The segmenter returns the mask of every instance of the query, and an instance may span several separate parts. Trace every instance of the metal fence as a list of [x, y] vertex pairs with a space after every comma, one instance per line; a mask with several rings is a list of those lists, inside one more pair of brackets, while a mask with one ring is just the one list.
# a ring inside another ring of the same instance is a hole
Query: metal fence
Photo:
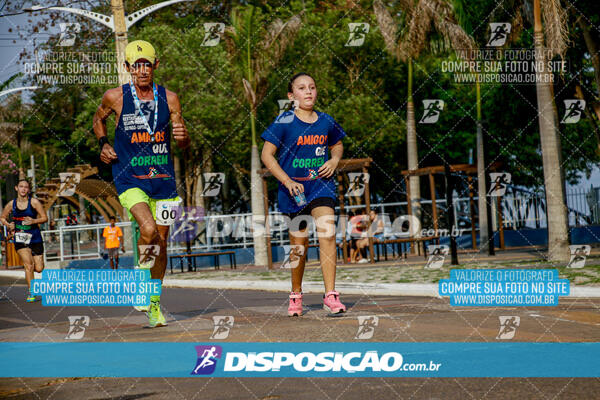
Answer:
[[[57, 229], [42, 231], [42, 236], [44, 241], [45, 255], [44, 253], [45, 261], [60, 261], [80, 259], [95, 259], [101, 257], [104, 251], [104, 244], [102, 236], [103, 229], [110, 224], [95, 224], [93, 225], [84, 225], [62, 226]], [[122, 222], [115, 224], [123, 230], [123, 238], [126, 251], [125, 255], [133, 255], [131, 222]]]
[[[199, 251], [223, 248], [248, 248], [253, 246], [252, 228], [252, 215], [248, 213], [222, 215], [209, 214], [200, 221], [195, 221], [190, 239], [191, 249]], [[49, 261], [100, 258], [103, 253], [103, 244], [102, 231], [108, 224], [63, 226], [51, 231], [43, 231], [46, 253], [45, 258]], [[520, 194], [501, 197], [502, 219], [503, 227], [511, 229], [546, 228], [546, 215], [545, 200], [542, 195], [530, 195]], [[587, 191], [570, 191], [567, 196], [567, 203], [569, 211], [569, 222], [570, 226], [590, 225], [600, 223], [600, 187]], [[475, 226], [477, 230], [477, 197], [472, 198], [453, 198], [454, 216], [454, 225], [465, 232], [470, 231], [473, 223], [471, 216], [475, 215]], [[375, 203], [370, 206], [386, 221], [386, 233], [390, 233], [392, 221], [407, 213], [407, 202], [392, 202], [390, 203]], [[269, 215], [271, 241], [272, 245], [284, 245], [289, 243], [288, 231], [282, 213], [272, 211]], [[167, 247], [170, 253], [183, 252], [187, 251], [187, 243], [176, 238], [185, 225], [176, 223], [171, 229]], [[422, 229], [433, 229], [433, 213], [431, 200], [420, 200]], [[446, 199], [436, 200], [438, 223], [438, 229], [448, 229]], [[125, 243], [126, 255], [133, 255], [131, 222], [116, 223], [123, 231]], [[493, 230], [498, 230], [499, 215], [497, 201], [491, 201]], [[309, 223], [309, 243], [316, 244], [317, 238], [314, 223]], [[338, 240], [346, 231], [346, 227], [339, 227], [339, 209], [336, 208], [336, 223]], [[347, 212], [363, 208], [365, 205], [350, 205], [345, 207]]]

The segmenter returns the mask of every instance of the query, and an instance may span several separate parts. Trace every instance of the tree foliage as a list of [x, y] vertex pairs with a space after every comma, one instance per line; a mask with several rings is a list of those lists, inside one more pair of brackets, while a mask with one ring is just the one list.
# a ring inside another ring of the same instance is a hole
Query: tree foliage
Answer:
[[[257, 106], [257, 135], [261, 133], [278, 114], [277, 99], [285, 99], [289, 77], [302, 70], [315, 77], [319, 94], [317, 109], [331, 114], [349, 134], [345, 142], [345, 158], [373, 157], [372, 192], [380, 199], [387, 201], [405, 200], [400, 183], [400, 171], [406, 168], [405, 121], [406, 66], [396, 57], [390, 56], [374, 15], [372, 1], [291, 1], [285, 8], [273, 2], [262, 2], [255, 6], [263, 21], [286, 20], [302, 13], [302, 20], [293, 40], [278, 57], [277, 66], [260, 76], [264, 88]], [[227, 174], [227, 189], [220, 205], [226, 213], [246, 209], [250, 152], [249, 105], [225, 39], [216, 47], [201, 46], [205, 22], [230, 23], [233, 9], [244, 10], [248, 5], [236, 2], [209, 3], [198, 1], [165, 8], [143, 19], [129, 31], [129, 40], [145, 39], [154, 43], [161, 60], [156, 81], [179, 94], [193, 143], [190, 153], [184, 156], [186, 170], [193, 175], [201, 171], [221, 171]], [[23, 123], [21, 133], [24, 147], [5, 140], [1, 148], [12, 160], [27, 159], [31, 153], [41, 160], [46, 151], [48, 169], [43, 176], [48, 179], [76, 164], [91, 163], [101, 167], [101, 175], [110, 180], [110, 171], [99, 163], [97, 145], [91, 131], [92, 117], [108, 85], [44, 85], [27, 99], [29, 104], [15, 104], [22, 112], [4, 120]], [[470, 149], [475, 149], [475, 90], [473, 85], [458, 84], [440, 67], [443, 61], [456, 57], [439, 45], [436, 52], [424, 47], [414, 54], [414, 96], [416, 117], [423, 115], [422, 99], [443, 99], [446, 105], [437, 124], [419, 126], [419, 165], [439, 164], [439, 155], [455, 163], [468, 163]], [[502, 161], [515, 182], [532, 187], [541, 187], [543, 180], [534, 85], [482, 85], [484, 129], [488, 141], [489, 161]], [[568, 47], [563, 54], [569, 65], [568, 73], [556, 76], [554, 91], [558, 115], [564, 112], [563, 100], [582, 95], [590, 105], [579, 124], [560, 125], [564, 163], [568, 179], [575, 183], [581, 174], [588, 174], [598, 161], [598, 119], [591, 105], [598, 100], [597, 73], [584, 38], [585, 26], [598, 26], [593, 0], [573, 2], [575, 8], [586, 11], [588, 17], [581, 22], [581, 14], [571, 10], [561, 16], [569, 20]], [[514, 21], [511, 47], [532, 48], [533, 34], [528, 1], [513, 1], [498, 9], [493, 1], [466, 2], [420, 1], [421, 12], [434, 13], [427, 5], [438, 4], [453, 8], [457, 21], [480, 47], [489, 36], [489, 21]], [[45, 19], [39, 17], [28, 27], [21, 27], [23, 33], [48, 29], [60, 22], [80, 22], [81, 31], [70, 51], [91, 52], [111, 52], [114, 48], [114, 37], [111, 32], [84, 18], [51, 11]], [[362, 46], [346, 47], [350, 22], [368, 22], [371, 28]], [[38, 46], [38, 55], [51, 50], [57, 51], [57, 34]], [[134, 11], [156, 2], [151, 0], [125, 2], [126, 11]], [[80, 5], [106, 14], [111, 12], [107, 2]], [[430, 18], [428, 24], [414, 31], [432, 30], [433, 36], [443, 21]], [[402, 0], [385, 3], [402, 18]], [[24, 83], [35, 83], [35, 76], [26, 76]], [[16, 9], [15, 2], [10, 2], [4, 12]], [[598, 33], [592, 29], [592, 39], [598, 41]], [[110, 135], [115, 129], [112, 121], [109, 126]], [[451, 40], [440, 35], [439, 41]], [[268, 57], [261, 61], [268, 66]], [[4, 108], [16, 106], [3, 103]]]

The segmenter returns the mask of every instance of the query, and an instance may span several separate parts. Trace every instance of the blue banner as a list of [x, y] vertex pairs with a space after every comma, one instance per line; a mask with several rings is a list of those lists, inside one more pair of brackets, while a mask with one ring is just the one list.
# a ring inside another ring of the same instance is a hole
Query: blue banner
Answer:
[[0, 343], [0, 377], [311, 377], [600, 377], [600, 364], [596, 361], [600, 355], [600, 343], [392, 343], [388, 342], [358, 343], [249, 343], [231, 342], [209, 343], [50, 343], [31, 342], [27, 343]]
[[47, 306], [141, 306], [148, 305], [152, 295], [161, 295], [161, 281], [157, 279], [152, 279], [148, 269], [121, 270], [80, 270], [76, 271], [54, 270], [43, 270], [41, 279], [34, 279], [31, 283], [31, 294], [42, 297], [42, 305]]
[[439, 296], [450, 296], [450, 306], [558, 306], [559, 296], [568, 296], [571, 290], [568, 279], [560, 279], [557, 270], [526, 269], [452, 269], [450, 273], [450, 279], [441, 279], [438, 284]]

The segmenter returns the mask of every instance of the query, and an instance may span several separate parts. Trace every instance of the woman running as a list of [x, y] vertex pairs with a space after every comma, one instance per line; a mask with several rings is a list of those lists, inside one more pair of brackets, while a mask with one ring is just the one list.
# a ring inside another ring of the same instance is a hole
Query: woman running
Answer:
[[[280, 211], [291, 219], [289, 230], [291, 246], [300, 245], [304, 248], [297, 267], [292, 269], [292, 289], [289, 299], [288, 316], [302, 316], [302, 282], [308, 245], [307, 219], [312, 215], [316, 222], [325, 292], [323, 309], [335, 314], [345, 312], [347, 308], [340, 302], [339, 294], [335, 289], [336, 261], [335, 221], [334, 212], [336, 193], [336, 188], [333, 175], [343, 154], [342, 138], [347, 135], [329, 114], [313, 110], [317, 97], [317, 91], [314, 79], [306, 73], [300, 73], [293, 76], [288, 85], [288, 98], [295, 103], [294, 109], [282, 113], [264, 132], [261, 136], [265, 141], [261, 157], [264, 164], [279, 181], [278, 203]], [[328, 147], [331, 154], [329, 158]]]
[[[20, 179], [15, 187], [17, 194], [17, 198], [7, 203], [0, 217], [0, 222], [9, 228], [9, 230], [14, 236], [15, 248], [24, 266], [26, 279], [29, 290], [26, 302], [33, 302], [37, 299], [30, 293], [31, 281], [34, 277], [34, 271], [40, 273], [44, 270], [44, 258], [43, 260], [44, 249], [43, 242], [39, 225], [49, 221], [46, 213], [40, 201], [30, 196], [30, 183], [25, 179]], [[9, 223], [8, 218], [11, 211], [13, 222]]]

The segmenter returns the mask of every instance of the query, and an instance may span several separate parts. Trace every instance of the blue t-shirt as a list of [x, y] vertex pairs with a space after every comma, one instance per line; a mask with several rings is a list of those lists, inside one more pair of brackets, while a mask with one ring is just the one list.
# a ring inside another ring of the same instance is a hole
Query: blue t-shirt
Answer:
[[[306, 198], [308, 203], [317, 198], [322, 197], [336, 198], [336, 187], [333, 176], [329, 178], [318, 178], [318, 169], [329, 159], [328, 147], [337, 144], [346, 134], [339, 124], [328, 114], [316, 111], [318, 118], [314, 123], [308, 123], [299, 119], [293, 111], [286, 111], [278, 116], [274, 122], [262, 133], [261, 138], [274, 144], [278, 149], [277, 154], [279, 165], [288, 175], [292, 179], [303, 184]], [[287, 213], [294, 213], [299, 211], [305, 206], [299, 207], [285, 186], [279, 182], [278, 203], [280, 212]]]

